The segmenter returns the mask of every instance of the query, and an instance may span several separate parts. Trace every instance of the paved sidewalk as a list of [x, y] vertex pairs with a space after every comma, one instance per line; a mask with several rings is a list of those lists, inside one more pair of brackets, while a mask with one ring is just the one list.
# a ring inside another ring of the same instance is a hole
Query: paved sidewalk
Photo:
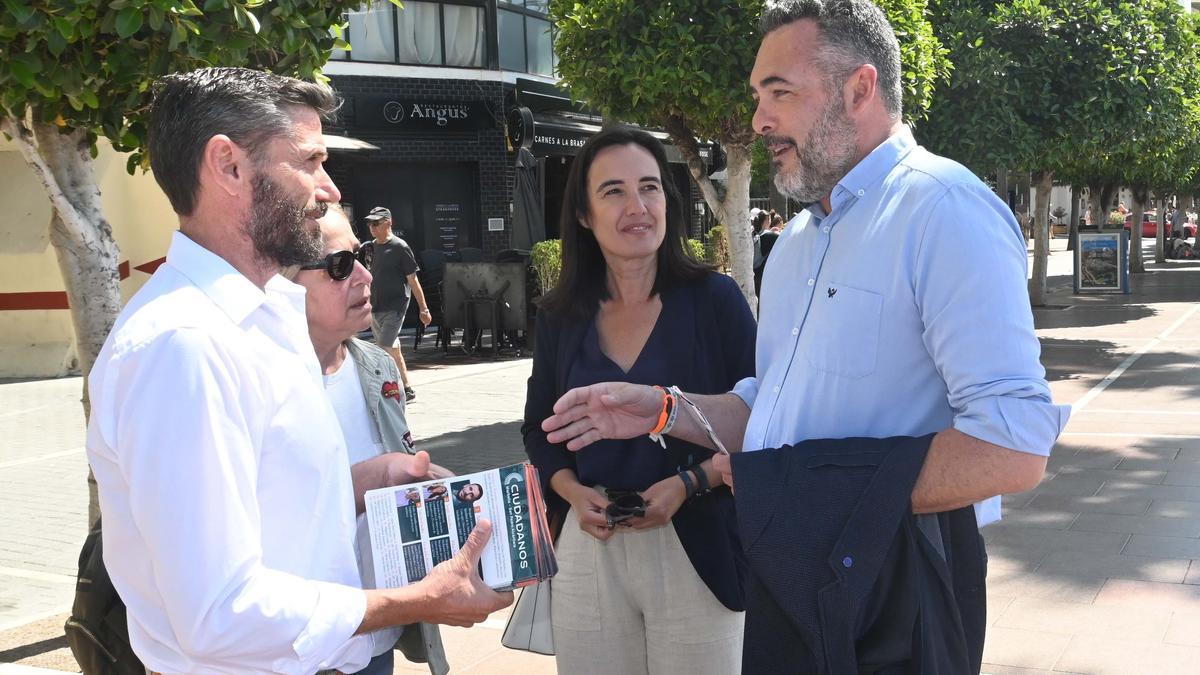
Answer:
[[989, 546], [989, 628], [984, 670], [993, 673], [1194, 673], [1200, 671], [1200, 484], [1200, 304], [1200, 262], [1168, 262], [1134, 278], [1131, 296], [1071, 296], [1070, 276], [1055, 278], [1047, 309], [1034, 311], [1054, 399], [1075, 406], [1071, 422], [1052, 455], [1047, 477], [1036, 490], [1006, 498], [1004, 521], [983, 530]]
[[[1169, 263], [1135, 278], [1132, 296], [1072, 296], [1065, 240], [1052, 241], [1050, 308], [1034, 311], [1055, 400], [1076, 405], [1076, 413], [1052, 456], [1047, 478], [1035, 491], [1005, 499], [1005, 520], [984, 530], [990, 551], [989, 626], [985, 673], [1195, 673], [1200, 669], [1200, 377], [1200, 263]], [[78, 379], [0, 384], [0, 560], [0, 675], [26, 674], [4, 663], [73, 670], [59, 630], [71, 596], [76, 553], [82, 539], [86, 494]], [[441, 358], [428, 341], [409, 361], [418, 398], [409, 406], [414, 433], [436, 461], [462, 472], [522, 459], [519, 426], [529, 359]], [[480, 627], [442, 631], [454, 673], [553, 673], [553, 659], [505, 650], [498, 644], [505, 613], [499, 613]], [[423, 672], [404, 663], [396, 672]], [[402, 340], [408, 355], [413, 339]]]

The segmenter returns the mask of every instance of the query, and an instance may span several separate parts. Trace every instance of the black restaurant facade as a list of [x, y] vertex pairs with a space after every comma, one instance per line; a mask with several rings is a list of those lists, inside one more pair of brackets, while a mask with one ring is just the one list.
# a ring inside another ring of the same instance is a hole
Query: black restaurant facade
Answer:
[[[517, 148], [524, 146], [537, 158], [537, 184], [542, 198], [547, 238], [557, 238], [561, 193], [574, 156], [590, 136], [600, 129], [604, 121], [572, 100], [552, 76], [553, 58], [543, 0], [423, 3], [409, 0], [402, 11], [387, 3], [375, 3], [371, 9], [351, 14], [346, 37], [354, 49], [327, 64], [324, 72], [344, 102], [337, 121], [327, 127], [332, 155], [327, 165], [361, 238], [368, 235], [361, 219], [374, 205], [391, 208], [395, 225], [415, 251], [481, 249], [486, 258], [511, 247], [513, 183]], [[688, 213], [693, 229], [698, 228], [698, 196], [677, 153], [669, 147], [674, 178], [694, 204]], [[438, 32], [440, 44], [432, 48], [421, 39]], [[706, 156], [713, 148], [701, 146]]]

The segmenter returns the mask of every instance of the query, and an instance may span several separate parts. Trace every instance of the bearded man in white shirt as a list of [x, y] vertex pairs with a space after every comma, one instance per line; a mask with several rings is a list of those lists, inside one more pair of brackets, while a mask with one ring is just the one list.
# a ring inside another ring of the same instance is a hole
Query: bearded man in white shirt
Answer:
[[166, 673], [354, 672], [366, 666], [373, 652], [372, 630], [421, 621], [471, 626], [513, 599], [487, 588], [475, 572], [480, 549], [490, 535], [490, 524], [481, 524], [456, 558], [434, 569], [424, 580], [401, 589], [363, 591], [354, 558], [355, 508], [365, 490], [424, 478], [430, 471], [428, 454], [385, 453], [351, 472], [343, 434], [322, 388], [321, 370], [306, 330], [303, 289], [278, 275], [280, 268], [312, 261], [321, 253], [317, 219], [341, 196], [322, 166], [326, 156], [320, 120], [336, 111], [338, 101], [327, 87], [250, 70], [216, 67], [165, 77], [158, 82], [150, 123], [148, 148], [155, 177], [181, 218], [165, 262], [120, 315], [88, 379], [93, 404], [86, 449], [99, 486], [106, 568], [127, 607], [131, 646], [149, 670]]

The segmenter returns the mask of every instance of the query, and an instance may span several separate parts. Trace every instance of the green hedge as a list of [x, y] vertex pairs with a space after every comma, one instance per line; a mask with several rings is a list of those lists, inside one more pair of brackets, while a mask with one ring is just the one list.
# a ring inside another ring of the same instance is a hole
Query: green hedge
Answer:
[[729, 269], [730, 257], [728, 243], [725, 232], [725, 227], [718, 225], [711, 228], [708, 232], [708, 241], [706, 245], [705, 258], [709, 263], [714, 265], [720, 271], [725, 271]]
[[541, 291], [543, 295], [557, 285], [562, 266], [561, 240], [557, 239], [549, 239], [537, 243], [532, 247], [530, 264], [536, 273]]

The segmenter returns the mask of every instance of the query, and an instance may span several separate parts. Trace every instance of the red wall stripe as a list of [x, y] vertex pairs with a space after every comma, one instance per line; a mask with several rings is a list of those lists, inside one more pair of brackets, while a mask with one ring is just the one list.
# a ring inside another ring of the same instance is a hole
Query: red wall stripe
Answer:
[[[69, 309], [68, 295], [65, 291], [49, 292], [0, 293], [0, 311], [39, 310], [58, 310]], [[118, 270], [121, 281], [128, 278], [131, 274], [129, 261], [124, 261], [119, 264]], [[137, 268], [144, 268], [155, 263], [162, 264], [158, 261], [153, 261]]]
[[65, 291], [54, 292], [0, 293], [0, 311], [27, 310], [46, 310], [69, 309], [68, 297]]

